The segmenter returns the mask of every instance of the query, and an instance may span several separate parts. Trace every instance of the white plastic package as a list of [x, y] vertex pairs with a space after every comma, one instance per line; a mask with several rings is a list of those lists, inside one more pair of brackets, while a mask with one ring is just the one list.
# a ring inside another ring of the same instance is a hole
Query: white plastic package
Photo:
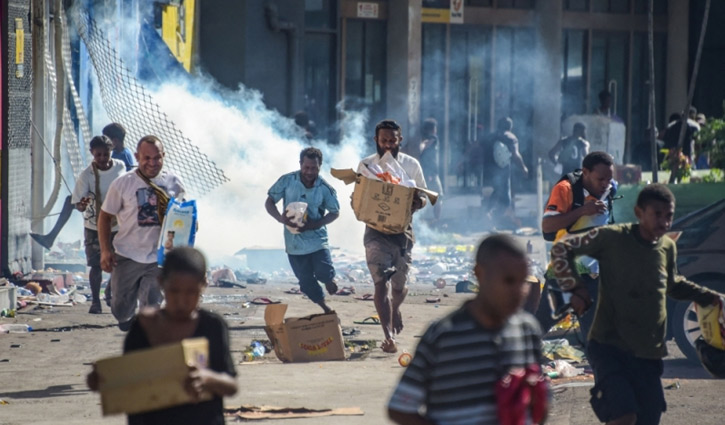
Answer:
[[[302, 227], [305, 223], [307, 218], [307, 210], [308, 204], [304, 202], [290, 202], [285, 209], [285, 215], [295, 224]], [[299, 234], [300, 232], [298, 228], [290, 226], [285, 226], [291, 233], [295, 234]]]
[[157, 247], [157, 261], [159, 265], [163, 265], [166, 253], [177, 246], [194, 246], [197, 223], [197, 209], [195, 200], [187, 201], [181, 201], [171, 197], [168, 205]]

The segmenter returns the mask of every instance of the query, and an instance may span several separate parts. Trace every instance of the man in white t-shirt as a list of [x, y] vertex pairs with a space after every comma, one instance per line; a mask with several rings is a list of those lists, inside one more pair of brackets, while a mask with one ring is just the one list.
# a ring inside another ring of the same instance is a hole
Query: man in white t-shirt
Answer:
[[[112, 141], [105, 136], [96, 136], [90, 140], [90, 151], [93, 157], [93, 162], [78, 175], [72, 195], [71, 201], [84, 216], [84, 241], [87, 264], [90, 268], [89, 279], [92, 296], [92, 302], [89, 313], [99, 315], [102, 311], [100, 299], [100, 289], [102, 278], [102, 273], [100, 260], [101, 252], [97, 229], [97, 217], [105, 195], [111, 183], [118, 177], [126, 172], [124, 162], [112, 158], [111, 153], [113, 146]], [[111, 230], [111, 240], [115, 235], [118, 226], [113, 226]], [[106, 290], [108, 296], [110, 289], [110, 284]]]
[[[402, 331], [403, 325], [400, 307], [408, 292], [407, 283], [409, 269], [412, 261], [411, 252], [415, 240], [411, 224], [402, 234], [386, 234], [366, 226], [364, 237], [364, 244], [366, 252], [366, 261], [375, 286], [374, 302], [384, 333], [384, 340], [380, 347], [386, 352], [393, 353], [397, 351], [394, 336]], [[361, 160], [358, 166], [358, 173], [362, 173], [367, 166], [379, 160], [388, 152], [395, 158], [410, 179], [415, 181], [416, 187], [427, 188], [421, 165], [416, 159], [399, 151], [402, 138], [400, 126], [393, 120], [385, 120], [377, 124], [375, 131], [376, 153]], [[425, 195], [418, 191], [413, 199], [412, 210], [414, 212], [424, 207], [426, 203]]]
[[[137, 170], [125, 174], [112, 183], [104, 200], [98, 222], [98, 229], [101, 248], [101, 267], [105, 272], [113, 272], [111, 282], [113, 293], [111, 308], [121, 330], [128, 331], [138, 302], [142, 305], [160, 305], [163, 298], [157, 280], [159, 272], [156, 250], [164, 214], [157, 207], [164, 197], [182, 198], [185, 190], [179, 178], [172, 174], [163, 170], [164, 149], [161, 141], [156, 136], [145, 136], [138, 143], [135, 156], [138, 163]], [[111, 248], [111, 220], [114, 215], [118, 222], [118, 231]]]

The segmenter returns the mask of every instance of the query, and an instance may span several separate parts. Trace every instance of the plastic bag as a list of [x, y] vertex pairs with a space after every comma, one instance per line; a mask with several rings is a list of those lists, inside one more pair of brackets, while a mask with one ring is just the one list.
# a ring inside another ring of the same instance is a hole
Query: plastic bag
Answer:
[[557, 339], [555, 340], [545, 340], [542, 344], [542, 354], [546, 357], [552, 360], [567, 359], [577, 362], [581, 362], [584, 356], [583, 352], [574, 347], [569, 344], [568, 340], [564, 339]]
[[558, 373], [559, 377], [567, 378], [574, 377], [579, 375], [584, 374], [584, 369], [580, 368], [576, 368], [566, 361], [564, 360], [556, 360], [552, 363], [554, 363], [554, 370]]
[[[308, 204], [304, 202], [291, 202], [286, 206], [285, 211], [285, 216], [289, 218], [295, 224], [299, 226], [303, 226], [307, 219], [307, 210]], [[295, 234], [299, 234], [300, 232], [298, 228], [290, 226], [285, 226], [291, 233]]]
[[407, 187], [415, 187], [416, 185], [415, 181], [410, 178], [397, 160], [392, 155], [390, 152], [386, 152], [380, 159], [375, 160], [371, 163], [367, 165], [366, 169], [361, 172], [362, 175], [368, 178], [373, 178], [390, 183], [403, 185]]
[[703, 338], [710, 345], [720, 350], [725, 350], [725, 298], [720, 297], [718, 301], [717, 305], [709, 305], [705, 307], [695, 304], [696, 311]]
[[197, 209], [195, 200], [185, 201], [180, 201], [175, 198], [171, 198], [168, 204], [165, 218], [163, 222], [157, 248], [157, 261], [159, 265], [163, 265], [166, 253], [175, 247], [188, 246], [194, 246], [197, 223]]

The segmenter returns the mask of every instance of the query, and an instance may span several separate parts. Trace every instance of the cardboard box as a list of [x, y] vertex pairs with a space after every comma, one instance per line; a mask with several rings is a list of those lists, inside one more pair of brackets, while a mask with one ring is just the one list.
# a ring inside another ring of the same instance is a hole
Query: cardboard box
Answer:
[[427, 195], [432, 205], [436, 203], [439, 194], [429, 190], [420, 188], [412, 188], [400, 185], [367, 178], [356, 173], [351, 169], [340, 170], [332, 169], [330, 174], [348, 184], [355, 182], [355, 186], [352, 197], [352, 207], [357, 219], [365, 223], [370, 227], [384, 233], [393, 234], [403, 233], [412, 220], [411, 207], [416, 190], [421, 191]]
[[[208, 364], [208, 340], [204, 337], [187, 339], [180, 342], [132, 352], [122, 356], [100, 360], [96, 363], [95, 367], [100, 379], [99, 387], [101, 398], [103, 415], [122, 413], [132, 414], [160, 409], [191, 402], [192, 400], [184, 388], [185, 381], [188, 376], [188, 366], [193, 365], [205, 368]], [[211, 400], [211, 394], [202, 394], [201, 400]]]
[[319, 314], [298, 318], [284, 318], [287, 308], [287, 304], [275, 304], [266, 306], [265, 315], [266, 331], [274, 346], [276, 356], [283, 362], [305, 362], [335, 360], [345, 360], [344, 342], [340, 322], [336, 313]]

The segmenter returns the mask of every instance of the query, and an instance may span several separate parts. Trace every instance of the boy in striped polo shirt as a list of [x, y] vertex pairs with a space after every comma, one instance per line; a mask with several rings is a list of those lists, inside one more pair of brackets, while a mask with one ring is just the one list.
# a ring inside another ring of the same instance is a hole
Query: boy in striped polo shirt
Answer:
[[483, 240], [477, 251], [474, 271], [479, 283], [479, 294], [455, 311], [430, 326], [421, 339], [412, 362], [406, 370], [392, 396], [388, 406], [389, 417], [398, 424], [501, 424], [500, 409], [497, 403], [497, 387], [503, 377], [513, 370], [533, 366], [537, 368], [541, 357], [540, 345], [541, 331], [534, 316], [520, 310], [530, 286], [526, 281], [528, 270], [526, 252], [512, 237], [504, 235], [492, 235]]

